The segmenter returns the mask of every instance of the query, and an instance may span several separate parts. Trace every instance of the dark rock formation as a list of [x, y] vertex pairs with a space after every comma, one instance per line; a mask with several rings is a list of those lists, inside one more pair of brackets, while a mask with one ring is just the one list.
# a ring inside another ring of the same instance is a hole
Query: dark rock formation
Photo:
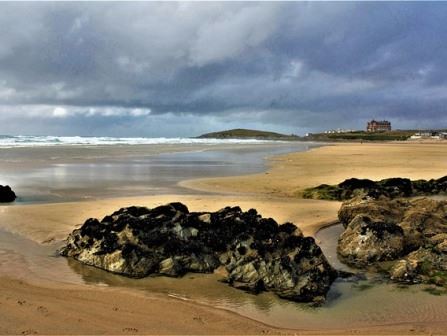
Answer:
[[238, 207], [227, 207], [217, 212], [209, 213], [189, 212], [185, 205], [178, 203], [173, 203], [152, 209], [141, 207], [123, 208], [100, 221], [93, 219], [87, 220], [81, 228], [73, 231], [67, 239], [66, 245], [59, 251], [62, 255], [74, 258], [86, 264], [131, 277], [143, 277], [151, 275], [181, 276], [188, 272], [210, 273], [218, 268], [226, 272], [226, 281], [232, 286], [253, 292], [271, 291], [284, 298], [299, 301], [315, 301], [320, 302], [327, 292], [337, 273], [328, 263], [322, 252], [312, 237], [304, 237], [299, 229], [290, 222], [279, 226], [272, 218], [262, 218], [254, 209], [244, 212]]
[[358, 197], [344, 203], [339, 211], [339, 219], [346, 228], [340, 237], [338, 245], [338, 253], [345, 262], [357, 267], [363, 267], [376, 264], [382, 261], [395, 261], [386, 270], [392, 280], [409, 283], [432, 283], [438, 285], [447, 286], [447, 201], [439, 201], [425, 198], [417, 199], [392, 199], [383, 198], [375, 199]]
[[[416, 283], [424, 283], [433, 284], [439, 286], [447, 287], [447, 257], [444, 251], [442, 254], [438, 251], [422, 247], [417, 250], [410, 253], [403, 258], [394, 263], [389, 272], [390, 277], [393, 281], [413, 284]], [[446, 242], [444, 239], [444, 246]]]
[[346, 263], [357, 266], [366, 266], [374, 262], [392, 260], [401, 255], [404, 246], [403, 237], [403, 230], [399, 226], [392, 223], [387, 223], [367, 216], [357, 215], [348, 225], [346, 229], [339, 238], [338, 251], [339, 255]]
[[337, 185], [329, 185], [325, 184], [312, 188], [306, 189], [303, 193], [303, 198], [333, 200], [344, 201], [359, 196], [368, 196], [376, 199], [382, 196], [389, 198], [394, 198], [416, 196], [424, 196], [442, 194], [447, 194], [447, 176], [438, 179], [424, 180], [418, 180], [412, 181], [405, 178], [391, 178], [378, 181], [374, 181], [367, 179], [362, 179], [352, 178], [344, 181]]
[[0, 184], [0, 203], [4, 203], [11, 202], [15, 201], [16, 197], [16, 196], [14, 192], [10, 187], [11, 186], [1, 186]]
[[369, 197], [364, 198], [358, 197], [348, 201], [344, 202], [338, 212], [338, 218], [345, 228], [346, 228], [351, 221], [358, 215], [364, 215], [378, 221], [387, 222], [389, 218], [393, 218], [395, 222], [402, 220], [403, 213], [402, 209], [407, 205], [407, 202], [397, 199], [391, 200], [383, 198], [376, 201]]

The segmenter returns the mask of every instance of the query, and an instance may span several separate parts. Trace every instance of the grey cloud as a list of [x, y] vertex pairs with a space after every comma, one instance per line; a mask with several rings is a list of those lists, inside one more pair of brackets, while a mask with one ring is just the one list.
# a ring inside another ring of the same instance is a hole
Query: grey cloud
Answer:
[[[176, 134], [189, 135], [230, 126], [268, 128], [289, 133], [321, 130], [334, 127], [361, 127], [368, 118], [389, 118], [401, 127], [435, 127], [446, 121], [444, 107], [447, 102], [447, 46], [444, 42], [447, 35], [447, 3], [364, 3], [358, 2], [260, 3], [175, 3], [171, 2], [143, 3], [45, 3], [0, 3], [0, 107], [0, 133], [30, 133], [53, 132], [72, 134], [149, 135]], [[23, 126], [22, 120], [31, 116], [37, 120], [33, 125]], [[47, 112], [32, 114], [43, 105]], [[93, 111], [120, 111], [115, 114], [103, 112], [87, 113]], [[61, 115], [52, 115], [57, 107]], [[151, 111], [140, 114], [131, 111]]]

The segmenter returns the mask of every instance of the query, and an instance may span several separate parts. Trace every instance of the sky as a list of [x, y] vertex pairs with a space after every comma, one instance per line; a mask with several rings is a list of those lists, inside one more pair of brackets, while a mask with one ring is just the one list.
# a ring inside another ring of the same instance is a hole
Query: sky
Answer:
[[363, 130], [368, 119], [388, 119], [399, 129], [447, 128], [447, 3], [435, 2], [149, 2], [60, 2], [0, 3], [0, 134], [21, 135], [71, 135], [180, 137], [233, 128], [251, 128], [298, 134], [338, 128]]

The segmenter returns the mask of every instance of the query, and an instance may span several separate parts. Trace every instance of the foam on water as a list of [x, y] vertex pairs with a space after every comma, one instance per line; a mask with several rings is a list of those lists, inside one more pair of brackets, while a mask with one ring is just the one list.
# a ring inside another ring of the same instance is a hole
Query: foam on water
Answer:
[[209, 139], [187, 138], [162, 138], [134, 137], [121, 138], [119, 137], [106, 137], [58, 136], [0, 136], [0, 148], [23, 147], [51, 146], [72, 145], [86, 145], [90, 146], [105, 145], [146, 145], [169, 144], [200, 144], [204, 145], [227, 144], [263, 144], [279, 141], [252, 139]]

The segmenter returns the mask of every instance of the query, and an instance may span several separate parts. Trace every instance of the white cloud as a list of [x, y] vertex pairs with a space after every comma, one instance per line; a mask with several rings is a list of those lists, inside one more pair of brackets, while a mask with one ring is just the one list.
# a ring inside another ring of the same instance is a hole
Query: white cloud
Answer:
[[151, 110], [149, 109], [145, 109], [135, 108], [137, 109], [132, 109], [129, 111], [129, 115], [136, 117], [142, 116], [146, 116], [150, 114], [151, 112]]
[[83, 117], [87, 118], [94, 117], [110, 118], [111, 117], [122, 117], [137, 118], [147, 116], [151, 114], [151, 109], [147, 108], [107, 107], [90, 107], [68, 106], [38, 105], [0, 105], [0, 115], [4, 116], [8, 115], [12, 116], [16, 115], [27, 118], [54, 118]]
[[68, 116], [68, 112], [66, 108], [60, 107], [55, 107], [52, 114], [53, 117], [59, 117], [61, 118], [66, 117]]

